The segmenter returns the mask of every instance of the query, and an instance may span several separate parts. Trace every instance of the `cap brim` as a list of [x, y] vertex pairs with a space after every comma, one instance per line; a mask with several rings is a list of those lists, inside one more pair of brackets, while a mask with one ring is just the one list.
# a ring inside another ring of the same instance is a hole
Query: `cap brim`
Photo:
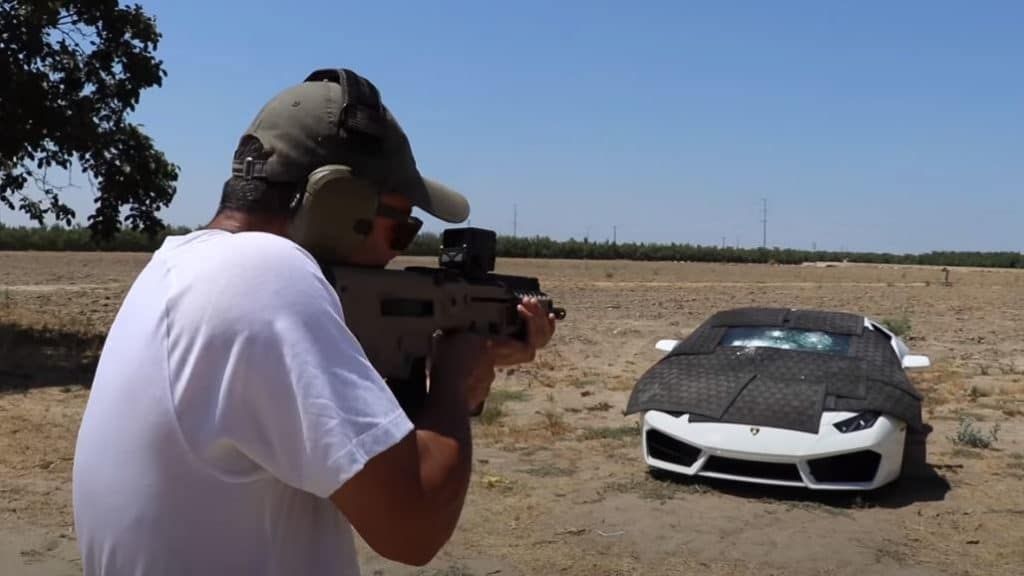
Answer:
[[423, 188], [419, 190], [414, 205], [435, 217], [450, 223], [460, 223], [466, 220], [471, 212], [468, 200], [461, 194], [439, 182], [421, 176]]

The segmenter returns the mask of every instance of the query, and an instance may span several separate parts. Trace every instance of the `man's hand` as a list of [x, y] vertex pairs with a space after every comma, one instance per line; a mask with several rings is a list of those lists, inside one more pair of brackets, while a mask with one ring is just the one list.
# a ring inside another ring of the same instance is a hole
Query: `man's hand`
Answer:
[[501, 339], [493, 340], [490, 349], [494, 356], [494, 363], [498, 366], [508, 366], [533, 361], [537, 350], [547, 345], [554, 334], [556, 323], [555, 315], [550, 313], [546, 315], [538, 300], [534, 298], [524, 298], [517, 310], [526, 323], [527, 331], [527, 338], [525, 342], [512, 339]]

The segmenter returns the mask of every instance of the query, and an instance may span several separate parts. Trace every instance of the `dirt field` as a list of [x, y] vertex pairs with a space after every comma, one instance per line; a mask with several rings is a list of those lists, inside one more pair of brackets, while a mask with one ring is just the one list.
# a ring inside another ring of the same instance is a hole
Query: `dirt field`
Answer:
[[[953, 270], [946, 287], [940, 269], [866, 266], [800, 267], [575, 261], [504, 261], [498, 271], [539, 276], [545, 289], [569, 310], [551, 345], [532, 365], [500, 374], [489, 411], [473, 425], [477, 441], [474, 478], [463, 520], [453, 540], [428, 568], [414, 569], [382, 561], [360, 543], [365, 574], [484, 575], [576, 574], [897, 575], [1021, 575], [1024, 564], [1024, 271]], [[934, 427], [927, 449], [932, 478], [901, 482], [870, 495], [823, 495], [714, 482], [655, 480], [648, 475], [639, 450], [638, 417], [621, 415], [634, 379], [658, 357], [653, 345], [658, 338], [683, 336], [714, 310], [743, 304], [840, 309], [909, 320], [911, 349], [932, 356], [933, 367], [914, 376], [926, 399], [926, 421]], [[81, 573], [72, 522], [70, 478], [74, 442], [96, 353], [130, 281], [146, 262], [147, 255], [108, 254], [0, 253], [0, 575]], [[999, 425], [995, 447], [980, 450], [953, 443], [960, 415], [971, 418], [984, 433]]]

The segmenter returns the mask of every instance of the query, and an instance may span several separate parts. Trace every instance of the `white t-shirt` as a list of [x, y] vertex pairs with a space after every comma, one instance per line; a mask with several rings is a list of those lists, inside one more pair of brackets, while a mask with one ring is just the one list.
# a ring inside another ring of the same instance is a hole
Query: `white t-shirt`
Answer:
[[374, 457], [412, 432], [413, 426], [344, 323], [340, 301], [309, 254], [295, 243], [272, 234], [207, 230], [167, 239], [132, 285], [106, 339], [78, 436], [73, 471], [73, 498], [75, 522], [85, 575], [230, 575], [359, 574], [351, 526], [327, 497]]

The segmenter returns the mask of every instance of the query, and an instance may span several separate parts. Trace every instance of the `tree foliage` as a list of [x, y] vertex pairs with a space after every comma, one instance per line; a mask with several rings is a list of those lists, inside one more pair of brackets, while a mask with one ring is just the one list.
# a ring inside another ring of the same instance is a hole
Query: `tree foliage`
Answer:
[[168, 235], [188, 234], [190, 228], [175, 226], [166, 226], [158, 232], [152, 234], [133, 230], [122, 230], [104, 238], [94, 235], [89, 228], [78, 226], [66, 228], [55, 225], [40, 227], [7, 227], [0, 224], [0, 251], [56, 251], [79, 252], [105, 251], [128, 252], [151, 252], [157, 249]]
[[161, 85], [166, 72], [154, 54], [161, 37], [153, 20], [138, 5], [120, 6], [116, 0], [0, 0], [0, 127], [0, 202], [13, 210], [20, 210], [42, 226], [47, 216], [69, 227], [77, 215], [60, 197], [70, 186], [56, 183], [50, 175], [54, 168], [70, 173], [75, 162], [95, 191], [95, 211], [88, 218], [90, 232], [98, 238], [109, 238], [124, 225], [151, 235], [164, 227], [156, 212], [170, 204], [176, 191], [178, 167], [168, 161], [139, 126], [128, 121], [144, 89]]

